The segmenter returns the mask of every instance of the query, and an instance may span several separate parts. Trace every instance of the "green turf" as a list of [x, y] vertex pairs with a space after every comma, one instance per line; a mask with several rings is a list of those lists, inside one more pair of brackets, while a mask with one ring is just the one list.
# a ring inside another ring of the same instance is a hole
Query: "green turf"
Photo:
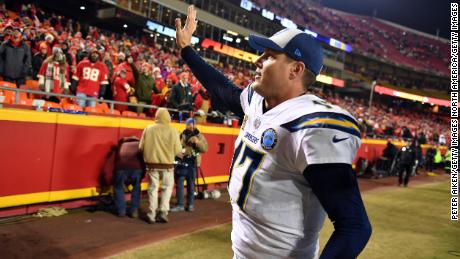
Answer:
[[[388, 258], [392, 259], [415, 258], [459, 258], [455, 254], [460, 257], [460, 223], [450, 221], [450, 203], [449, 182], [422, 185], [418, 187], [389, 189], [365, 193], [364, 198], [365, 204], [373, 226], [373, 234], [368, 244], [360, 258]], [[135, 258], [176, 259], [203, 258], [207, 259], [232, 258], [230, 235], [231, 224], [225, 225], [169, 240], [153, 244], [133, 251], [129, 251], [113, 258]], [[322, 248], [332, 232], [332, 225], [328, 219], [321, 233], [321, 246]]]

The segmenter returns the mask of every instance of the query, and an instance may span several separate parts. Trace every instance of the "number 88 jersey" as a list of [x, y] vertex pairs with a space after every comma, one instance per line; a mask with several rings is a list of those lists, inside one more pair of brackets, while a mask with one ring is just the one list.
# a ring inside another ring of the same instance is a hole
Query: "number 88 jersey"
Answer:
[[93, 63], [86, 59], [80, 62], [77, 67], [77, 70], [75, 74], [72, 78], [78, 81], [77, 93], [83, 93], [89, 96], [98, 97], [101, 84], [108, 84], [108, 70], [107, 66], [103, 63], [99, 61]]
[[[286, 101], [263, 113], [264, 99], [249, 86], [242, 92], [240, 99], [245, 115], [240, 133], [235, 144], [235, 150], [230, 171], [229, 192], [233, 210], [233, 225], [232, 238], [235, 253], [243, 258], [285, 258], [290, 257], [313, 258], [318, 252], [318, 234], [323, 224], [325, 212], [302, 173], [309, 164], [340, 163], [351, 164], [360, 145], [360, 131], [357, 121], [347, 112], [313, 95], [303, 95]], [[270, 254], [261, 255], [259, 251], [271, 251]]]

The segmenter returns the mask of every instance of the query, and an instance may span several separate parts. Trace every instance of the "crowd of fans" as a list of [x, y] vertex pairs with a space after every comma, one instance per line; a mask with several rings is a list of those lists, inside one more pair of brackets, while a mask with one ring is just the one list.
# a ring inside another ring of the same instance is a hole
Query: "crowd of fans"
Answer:
[[[179, 53], [172, 49], [166, 49], [158, 44], [147, 43], [147, 38], [134, 39], [125, 34], [121, 35], [105, 32], [95, 27], [84, 27], [77, 22], [62, 16], [50, 15], [31, 5], [24, 6], [18, 15], [8, 11], [3, 6], [0, 10], [0, 38], [3, 42], [0, 48], [0, 74], [4, 80], [15, 82], [19, 86], [23, 85], [26, 77], [31, 76], [38, 81], [41, 89], [48, 92], [67, 93], [78, 96], [102, 98], [125, 102], [133, 102], [173, 108], [207, 114], [215, 107], [225, 114], [225, 107], [219, 107], [217, 101], [211, 104], [211, 97], [179, 58]], [[392, 136], [406, 138], [417, 136], [428, 141], [440, 141], [440, 135], [450, 136], [448, 124], [439, 117], [390, 107], [382, 104], [375, 104], [371, 115], [368, 114], [369, 109], [364, 100], [328, 94], [322, 96], [329, 101], [350, 111], [366, 125], [366, 134], [378, 137]], [[216, 67], [221, 70], [239, 87], [245, 87], [250, 82], [253, 71], [220, 63]], [[78, 106], [95, 106], [97, 102], [78, 100]], [[116, 105], [115, 109], [122, 111], [129, 110], [127, 105]], [[52, 102], [63, 102], [57, 98], [48, 98]], [[137, 113], [144, 112], [138, 108]]]
[[330, 102], [339, 106], [351, 112], [353, 116], [359, 120], [362, 124], [366, 135], [375, 138], [395, 138], [407, 140], [417, 138], [420, 144], [445, 144], [450, 142], [450, 131], [449, 118], [444, 118], [441, 116], [428, 113], [417, 112], [393, 105], [391, 106], [376, 102], [372, 106], [371, 111], [369, 108], [368, 100], [360, 99], [347, 96], [340, 96], [332, 93], [317, 93]]
[[383, 58], [386, 62], [405, 65], [415, 69], [420, 70], [437, 73], [445, 76], [449, 74], [449, 45], [440, 41], [407, 31], [387, 24], [375, 18], [360, 16], [331, 9], [309, 0], [292, 1], [294, 0], [281, 1], [253, 0], [257, 5], [289, 19], [300, 25], [306, 25], [312, 30], [326, 36], [341, 40], [352, 45], [354, 51], [360, 52], [380, 58]]

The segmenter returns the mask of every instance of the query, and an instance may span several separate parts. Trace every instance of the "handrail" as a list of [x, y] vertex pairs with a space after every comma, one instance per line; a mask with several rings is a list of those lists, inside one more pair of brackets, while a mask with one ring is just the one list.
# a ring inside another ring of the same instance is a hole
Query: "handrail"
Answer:
[[[193, 115], [202, 115], [198, 112], [193, 112], [189, 110], [181, 110], [173, 108], [170, 108], [153, 105], [141, 104], [135, 104], [127, 102], [123, 102], [111, 100], [107, 100], [99, 98], [89, 97], [83, 97], [72, 95], [66, 94], [62, 94], [47, 92], [39, 90], [24, 89], [7, 87], [0, 85], [0, 90], [15, 91], [15, 104], [19, 104], [20, 100], [19, 92], [23, 92], [42, 95], [68, 98], [77, 99], [87, 100], [99, 102], [108, 103], [111, 113], [113, 112], [115, 103], [116, 104], [137, 107], [141, 107], [151, 109], [165, 108], [171, 112], [188, 113], [192, 112]], [[223, 114], [217, 114], [217, 115], [210, 113], [205, 113], [206, 116], [215, 117], [219, 117], [224, 118], [224, 120], [228, 119], [229, 117]], [[234, 116], [236, 118], [238, 117]]]

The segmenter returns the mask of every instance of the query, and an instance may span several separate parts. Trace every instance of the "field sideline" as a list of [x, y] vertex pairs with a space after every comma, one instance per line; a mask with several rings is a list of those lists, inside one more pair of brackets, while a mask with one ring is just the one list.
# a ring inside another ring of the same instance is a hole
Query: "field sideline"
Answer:
[[[409, 188], [391, 188], [367, 192], [362, 195], [373, 226], [373, 234], [366, 248], [359, 258], [392, 258], [396, 259], [411, 258], [455, 258], [460, 257], [460, 242], [458, 242], [460, 233], [460, 224], [449, 220], [450, 214], [450, 196], [448, 182], [431, 183]], [[111, 258], [152, 258], [161, 259], [172, 258], [176, 259], [203, 258], [232, 258], [230, 238], [231, 224], [227, 224], [171, 239], [126, 252]], [[333, 230], [331, 222], [327, 220], [321, 234], [320, 242], [322, 248]]]

